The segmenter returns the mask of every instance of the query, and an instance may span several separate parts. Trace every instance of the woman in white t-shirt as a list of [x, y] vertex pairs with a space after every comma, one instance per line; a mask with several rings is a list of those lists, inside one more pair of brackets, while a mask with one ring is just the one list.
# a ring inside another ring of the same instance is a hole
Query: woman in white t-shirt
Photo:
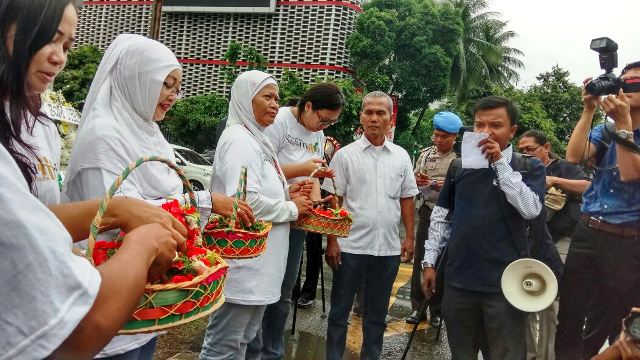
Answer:
[[[107, 50], [98, 68], [84, 106], [82, 117], [66, 174], [63, 199], [75, 201], [95, 198], [103, 195], [119, 175], [130, 163], [143, 156], [158, 155], [175, 162], [174, 152], [160, 131], [157, 123], [165, 118], [166, 113], [181, 95], [182, 70], [174, 54], [163, 44], [139, 35], [123, 34], [116, 37]], [[171, 196], [185, 202], [182, 182], [167, 165], [159, 163], [147, 163], [133, 171], [121, 185], [118, 194], [141, 199], [158, 205]], [[155, 352], [157, 334], [124, 335], [116, 337], [97, 357], [106, 358], [150, 360]], [[201, 218], [206, 221], [211, 210], [224, 215], [231, 215], [233, 198], [206, 191], [196, 192]], [[247, 222], [252, 221], [252, 211], [243, 201], [240, 212]]]
[[274, 122], [279, 106], [278, 88], [275, 79], [269, 74], [256, 70], [243, 72], [232, 85], [227, 124], [218, 144], [213, 165], [211, 189], [227, 194], [235, 194], [241, 167], [247, 166], [247, 202], [252, 206], [257, 219], [271, 221], [273, 226], [268, 236], [265, 254], [255, 258], [228, 261], [229, 267], [228, 276], [224, 291], [226, 303], [210, 317], [200, 357], [202, 359], [244, 359], [248, 344], [257, 334], [266, 305], [276, 302], [280, 297], [280, 289], [285, 270], [288, 248], [289, 222], [297, 219], [298, 215], [310, 210], [312, 203], [308, 197], [311, 185], [308, 181], [299, 182], [288, 187], [271, 144], [263, 132]]
[[58, 176], [60, 171], [61, 147], [61, 139], [54, 121], [42, 115], [34, 124], [31, 132], [27, 131], [26, 125], [23, 134], [23, 139], [32, 146], [36, 156], [24, 151], [25, 156], [31, 156], [34, 167], [35, 181], [34, 193], [41, 202], [46, 205], [55, 205], [60, 203], [60, 188], [58, 180]]
[[[318, 167], [327, 163], [323, 160], [325, 139], [323, 130], [337, 122], [345, 102], [341, 89], [333, 83], [318, 83], [309, 88], [301, 97], [295, 106], [281, 108], [272, 126], [268, 127], [265, 132], [271, 143], [289, 183], [305, 179]], [[265, 311], [262, 323], [261, 339], [256, 337], [251, 346], [260, 347], [264, 358], [284, 358], [284, 331], [292, 303], [291, 298], [299, 270], [306, 234], [304, 230], [291, 229], [289, 237], [286, 271], [282, 282], [280, 299], [276, 303], [268, 305]], [[312, 199], [319, 200], [320, 192], [318, 178], [334, 176], [332, 170], [317, 171]]]
[[73, 255], [70, 244], [87, 237], [90, 223], [98, 208], [98, 200], [46, 207], [30, 191], [37, 183], [34, 161], [37, 156], [33, 145], [23, 136], [25, 132], [33, 135], [34, 120], [40, 116], [40, 96], [64, 66], [68, 49], [72, 46], [77, 24], [77, 11], [72, 0], [4, 0], [0, 9], [0, 99], [6, 105], [0, 111], [0, 170], [4, 182], [0, 188], [0, 286], [4, 290], [0, 304], [0, 323], [3, 331], [0, 340], [0, 359], [38, 359], [47, 357], [86, 358], [94, 356], [116, 333], [130, 317], [142, 294], [147, 278], [158, 278], [170, 265], [178, 244], [183, 251], [186, 229], [163, 210], [134, 199], [114, 199], [105, 215], [106, 229], [121, 228], [128, 232], [117, 255], [95, 269], [86, 259]]

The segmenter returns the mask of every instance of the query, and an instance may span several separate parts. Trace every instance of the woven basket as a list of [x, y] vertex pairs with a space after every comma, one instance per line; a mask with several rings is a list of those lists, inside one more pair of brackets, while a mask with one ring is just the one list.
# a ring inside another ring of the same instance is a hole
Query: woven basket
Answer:
[[259, 232], [254, 232], [247, 230], [236, 228], [240, 223], [237, 215], [239, 200], [246, 200], [246, 188], [247, 170], [246, 166], [242, 166], [238, 187], [236, 192], [232, 215], [228, 219], [216, 214], [212, 214], [203, 232], [204, 241], [208, 249], [220, 254], [223, 258], [234, 259], [244, 259], [257, 257], [265, 251], [268, 234], [272, 227], [272, 223], [259, 221], [257, 223], [261, 224], [264, 228]]
[[[224, 301], [223, 289], [228, 267], [222, 258], [216, 256], [215, 261], [208, 270], [189, 281], [179, 283], [161, 284], [147, 284], [136, 309], [132, 315], [132, 319], [118, 332], [121, 334], [132, 334], [158, 331], [186, 323], [208, 315], [221, 306]], [[182, 180], [183, 184], [188, 191], [190, 202], [184, 206], [188, 208], [196, 206], [195, 195], [188, 181], [183, 174], [171, 161], [155, 156], [151, 156], [139, 159], [128, 167], [114, 182], [101, 202], [98, 213], [92, 222], [88, 242], [88, 247], [85, 255], [91, 262], [99, 227], [108, 203], [126, 177], [137, 167], [146, 162], [155, 161], [164, 163], [174, 170]]]
[[[317, 208], [314, 208], [314, 211], [301, 215], [294, 224], [293, 227], [301, 230], [328, 235], [333, 235], [341, 237], [348, 237], [352, 223], [350, 216], [343, 217], [335, 216], [332, 217], [316, 212]], [[313, 171], [310, 175], [309, 179], [311, 180], [320, 168]], [[336, 194], [336, 188], [334, 179], [330, 178], [332, 182], [334, 190]]]

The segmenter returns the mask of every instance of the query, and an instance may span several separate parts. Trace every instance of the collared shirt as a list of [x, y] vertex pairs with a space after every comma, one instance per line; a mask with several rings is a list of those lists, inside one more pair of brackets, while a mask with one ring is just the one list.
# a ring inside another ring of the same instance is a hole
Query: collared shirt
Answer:
[[[640, 182], [623, 183], [620, 178], [617, 162], [617, 148], [612, 140], [608, 145], [603, 140], [604, 125], [599, 125], [593, 129], [590, 136], [591, 142], [596, 147], [596, 158], [594, 174], [592, 183], [583, 195], [582, 212], [588, 215], [613, 224], [630, 224], [627, 226], [640, 227]], [[634, 130], [634, 142], [640, 145], [640, 130]]]
[[[522, 181], [522, 175], [518, 172], [513, 170], [510, 164], [513, 154], [513, 150], [510, 144], [507, 148], [502, 151], [502, 158], [491, 165], [496, 172], [500, 184], [500, 188], [504, 193], [507, 200], [518, 212], [524, 219], [529, 220], [536, 218], [540, 214], [542, 207], [542, 203], [538, 195]], [[449, 239], [451, 232], [451, 223], [445, 219], [450, 209], [439, 206], [435, 206], [431, 218], [428, 236], [425, 242], [425, 254], [423, 264], [435, 264], [439, 255]]]
[[386, 140], [381, 147], [373, 146], [363, 135], [361, 138], [337, 151], [330, 164], [335, 174], [335, 191], [330, 180], [324, 182], [322, 188], [343, 198], [343, 207], [352, 213], [353, 222], [349, 238], [340, 238], [338, 242], [343, 252], [379, 256], [399, 255], [401, 247], [399, 234], [400, 210], [400, 199], [415, 196], [418, 192], [409, 155], [404, 149]]
[[[445, 154], [441, 154], [435, 145], [430, 147], [423, 149], [415, 165], [415, 172], [426, 174], [430, 180], [444, 180], [451, 161], [457, 157], [453, 150]], [[416, 208], [420, 208], [424, 204], [433, 209], [438, 198], [439, 191], [434, 190], [432, 186], [424, 186], [419, 187], [420, 193], [416, 198]]]

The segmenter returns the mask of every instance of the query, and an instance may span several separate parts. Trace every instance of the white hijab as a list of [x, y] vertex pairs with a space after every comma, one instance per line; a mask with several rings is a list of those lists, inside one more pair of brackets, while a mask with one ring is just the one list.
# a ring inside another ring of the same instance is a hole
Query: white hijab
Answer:
[[[227, 123], [227, 129], [233, 125], [241, 125], [247, 128], [251, 135], [258, 143], [263, 152], [271, 161], [279, 175], [281, 181], [286, 185], [286, 179], [279, 165], [275, 151], [269, 140], [263, 133], [265, 128], [258, 124], [255, 118], [252, 105], [253, 98], [266, 86], [272, 84], [277, 86], [277, 82], [273, 76], [257, 70], [252, 70], [244, 72], [238, 76], [232, 86]], [[225, 131], [221, 136], [220, 143], [226, 142], [233, 132]]]
[[[139, 35], [125, 34], [118, 36], [108, 48], [99, 66], [86, 100], [76, 140], [72, 152], [69, 167], [67, 171], [65, 185], [73, 186], [74, 176], [83, 169], [92, 168], [100, 168], [119, 174], [132, 162], [143, 156], [158, 155], [175, 162], [173, 150], [161, 133], [153, 117], [166, 76], [172, 71], [181, 68], [174, 54], [163, 44]], [[144, 199], [152, 199], [164, 197], [182, 192], [182, 183], [166, 165], [158, 163], [145, 163], [135, 170], [125, 181], [135, 186]]]

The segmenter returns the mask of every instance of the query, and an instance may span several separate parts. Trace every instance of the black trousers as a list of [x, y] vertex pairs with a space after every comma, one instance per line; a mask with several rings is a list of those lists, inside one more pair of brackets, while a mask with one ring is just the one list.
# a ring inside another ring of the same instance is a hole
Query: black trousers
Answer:
[[561, 284], [558, 320], [559, 321], [555, 344], [557, 360], [574, 359], [589, 359], [597, 353], [609, 336], [614, 338], [621, 332], [621, 320], [629, 314], [631, 307], [640, 305], [640, 237], [623, 237], [588, 228], [579, 222], [573, 237], [566, 260], [563, 280]]
[[482, 349], [483, 355], [488, 353], [490, 359], [509, 360], [522, 360], [526, 358], [526, 342], [525, 337], [526, 315], [527, 314], [511, 306], [501, 292], [490, 293], [466, 290], [449, 286], [445, 286], [443, 301], [443, 315], [447, 328], [447, 336], [453, 360], [466, 360], [478, 358], [478, 352]]
[[301, 289], [300, 298], [314, 300], [316, 297], [316, 293], [318, 282], [319, 273], [321, 268], [322, 254], [322, 235], [317, 233], [307, 232], [307, 236], [305, 240], [306, 256], [306, 267], [305, 272], [306, 274], [304, 282]]
[[[425, 250], [424, 243], [428, 236], [428, 232], [430, 224], [430, 218], [432, 211], [428, 206], [424, 205], [418, 209], [418, 226], [415, 238], [415, 251], [411, 281], [411, 286], [410, 297], [412, 310], [418, 310], [425, 300], [425, 296], [421, 287], [421, 277], [422, 273], [421, 262], [424, 258]], [[444, 273], [438, 272], [436, 283], [436, 292], [432, 298], [429, 305], [430, 312], [432, 316], [440, 316], [444, 289]]]

